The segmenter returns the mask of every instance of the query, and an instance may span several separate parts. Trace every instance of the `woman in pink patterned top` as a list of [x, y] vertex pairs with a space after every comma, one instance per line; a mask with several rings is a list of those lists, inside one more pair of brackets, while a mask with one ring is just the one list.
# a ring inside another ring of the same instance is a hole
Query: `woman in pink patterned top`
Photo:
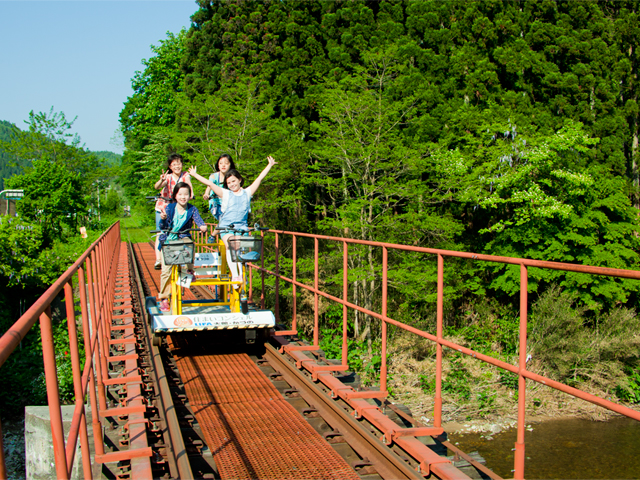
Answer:
[[[183, 157], [176, 153], [169, 155], [167, 162], [167, 171], [162, 174], [153, 187], [157, 190], [161, 190], [160, 196], [156, 202], [155, 209], [156, 230], [160, 230], [160, 224], [161, 216], [165, 211], [167, 205], [172, 202], [172, 194], [176, 184], [180, 182], [184, 182], [188, 184], [193, 192], [190, 175], [186, 172], [183, 172]], [[161, 262], [160, 253], [158, 249], [159, 236], [157, 236], [155, 244], [156, 260], [154, 269], [161, 269]], [[194, 198], [192, 193], [191, 198]]]

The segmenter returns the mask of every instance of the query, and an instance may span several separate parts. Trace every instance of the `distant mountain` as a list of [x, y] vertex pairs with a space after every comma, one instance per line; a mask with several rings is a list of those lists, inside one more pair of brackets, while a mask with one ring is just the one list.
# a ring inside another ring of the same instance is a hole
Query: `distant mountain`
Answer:
[[[8, 166], [16, 160], [14, 156], [4, 151], [0, 147], [0, 191], [4, 189], [4, 180], [9, 178], [14, 175], [21, 173], [21, 168]], [[112, 167], [119, 167], [121, 163], [122, 155], [107, 151], [92, 152], [99, 158], [104, 160], [106, 164]], [[0, 140], [5, 141], [10, 141], [13, 124], [7, 121], [0, 120]]]
[[[21, 171], [21, 168], [8, 166], [16, 160], [14, 156], [6, 152], [0, 148], [0, 191], [4, 190], [4, 180]], [[0, 120], [0, 140], [5, 141], [11, 141], [11, 133], [13, 124], [7, 121]]]
[[122, 155], [118, 154], [108, 151], [97, 151], [93, 152], [97, 157], [103, 159], [109, 166], [114, 167], [119, 167], [121, 164]]

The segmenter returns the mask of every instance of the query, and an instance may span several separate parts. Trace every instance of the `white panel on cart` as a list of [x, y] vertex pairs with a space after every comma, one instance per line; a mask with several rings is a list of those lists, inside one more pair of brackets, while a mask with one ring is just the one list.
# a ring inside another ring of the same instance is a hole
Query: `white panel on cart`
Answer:
[[220, 256], [218, 252], [203, 252], [201, 253], [196, 253], [194, 263], [195, 267], [214, 266], [221, 266], [221, 260]]
[[172, 315], [153, 315], [153, 329], [171, 330], [175, 329], [184, 330], [206, 328], [227, 328], [272, 327], [275, 325], [275, 317], [272, 311], [267, 310], [251, 311], [247, 314], [237, 313], [211, 313]]

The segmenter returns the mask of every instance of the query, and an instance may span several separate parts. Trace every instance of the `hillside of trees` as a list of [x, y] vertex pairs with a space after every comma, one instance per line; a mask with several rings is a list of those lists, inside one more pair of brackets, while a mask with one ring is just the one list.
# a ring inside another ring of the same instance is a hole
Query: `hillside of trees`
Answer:
[[[21, 173], [24, 167], [30, 165], [29, 160], [19, 160], [15, 154], [10, 153], [13, 134], [16, 130], [21, 131], [21, 129], [8, 121], [0, 120], [0, 141], [6, 144], [5, 148], [0, 147], [0, 190], [4, 190], [4, 181], [14, 175]], [[122, 155], [109, 151], [100, 151], [92, 152], [87, 150], [105, 163], [108, 167], [119, 167], [121, 162]], [[82, 150], [86, 150], [83, 146]]]
[[[253, 202], [253, 218], [270, 227], [438, 248], [629, 269], [638, 269], [639, 146], [638, 3], [633, 1], [485, 1], [440, 0], [415, 2], [355, 0], [288, 2], [199, 1], [190, 29], [161, 40], [132, 81], [134, 92], [120, 114], [126, 149], [122, 162], [124, 187], [130, 198], [153, 194], [152, 184], [161, 173], [166, 153], [178, 151], [208, 177], [220, 153], [230, 153], [246, 179], [254, 179], [271, 153], [279, 162]], [[498, 354], [514, 355], [517, 341], [502, 332], [515, 329], [519, 271], [503, 265], [452, 261], [446, 270], [445, 321], [450, 333]], [[565, 305], [577, 324], [575, 350], [592, 351], [583, 332], [594, 334], [616, 312], [627, 312], [630, 319], [616, 334], [621, 342], [639, 324], [634, 312], [639, 290], [638, 282], [530, 269], [528, 282], [535, 318], [544, 323], [544, 304]], [[426, 328], [434, 324], [435, 259], [414, 256], [390, 259], [390, 306], [395, 318]], [[350, 299], [361, 306], [379, 310], [380, 252], [355, 248], [351, 253]], [[621, 395], [640, 400], [639, 357], [619, 354], [611, 371]], [[350, 331], [373, 359], [378, 325], [367, 318], [362, 325], [351, 319]], [[564, 381], [593, 378], [593, 362], [578, 354], [588, 365], [578, 362], [557, 375]], [[324, 246], [322, 274], [330, 284], [341, 252]], [[639, 350], [640, 337], [631, 335], [632, 349]], [[335, 326], [325, 314], [326, 333]], [[636, 375], [635, 383], [625, 384], [628, 373]]]
[[[4, 189], [4, 180], [11, 177], [11, 176], [20, 172], [20, 168], [11, 166], [17, 160], [12, 155], [1, 149], [0, 150], [0, 191]], [[0, 141], [7, 142], [11, 139], [12, 124], [6, 121], [0, 120]]]

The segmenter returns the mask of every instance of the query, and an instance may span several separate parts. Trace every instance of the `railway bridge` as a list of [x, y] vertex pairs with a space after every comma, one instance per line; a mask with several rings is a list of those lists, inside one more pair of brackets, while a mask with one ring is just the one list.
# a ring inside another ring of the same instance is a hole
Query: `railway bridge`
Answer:
[[[524, 479], [526, 382], [537, 382], [640, 421], [640, 413], [604, 398], [600, 398], [527, 370], [527, 269], [534, 267], [638, 279], [640, 272], [465, 253], [283, 231], [268, 231], [261, 264], [249, 264], [249, 302], [273, 309], [278, 324], [265, 339], [245, 339], [237, 330], [191, 331], [154, 339], [145, 306], [145, 297], [157, 295], [160, 273], [152, 268], [155, 260], [152, 244], [132, 244], [122, 240], [119, 222], [110, 227], [43, 295], [0, 339], [0, 367], [31, 328], [40, 323], [55, 469], [50, 478], [176, 479], [301, 479], [500, 478], [479, 460], [450, 444], [442, 427], [442, 348], [452, 349], [518, 375], [517, 441], [514, 446], [514, 479]], [[511, 264], [520, 270], [519, 363], [512, 365], [450, 341], [443, 334], [444, 271], [447, 258]], [[390, 324], [435, 345], [436, 364], [433, 425], [423, 425], [406, 409], [389, 401], [387, 385], [387, 329]], [[433, 256], [437, 262], [436, 303], [436, 332], [424, 331], [394, 319], [387, 310], [388, 256], [391, 250]], [[362, 387], [348, 365], [347, 319], [354, 311], [380, 321], [381, 357], [378, 386]], [[61, 295], [68, 325], [75, 397], [70, 427], [63, 428], [52, 326], [52, 303]], [[380, 311], [370, 310], [349, 300], [349, 254], [362, 246], [380, 251]], [[341, 358], [328, 359], [319, 347], [320, 299], [343, 306]], [[329, 291], [320, 277], [321, 252], [329, 245], [342, 251], [342, 295]], [[298, 328], [298, 301], [303, 295], [312, 302], [313, 327], [307, 341]], [[202, 286], [185, 291], [185, 297], [209, 298], [214, 292]], [[280, 300], [285, 287], [291, 290], [286, 317], [280, 315]], [[7, 478], [4, 456], [0, 447], [0, 478]], [[308, 258], [299, 257], [299, 243], [304, 243]], [[79, 444], [82, 460], [73, 462]], [[201, 233], [199, 249], [208, 249]], [[299, 276], [303, 264], [306, 275]]]

